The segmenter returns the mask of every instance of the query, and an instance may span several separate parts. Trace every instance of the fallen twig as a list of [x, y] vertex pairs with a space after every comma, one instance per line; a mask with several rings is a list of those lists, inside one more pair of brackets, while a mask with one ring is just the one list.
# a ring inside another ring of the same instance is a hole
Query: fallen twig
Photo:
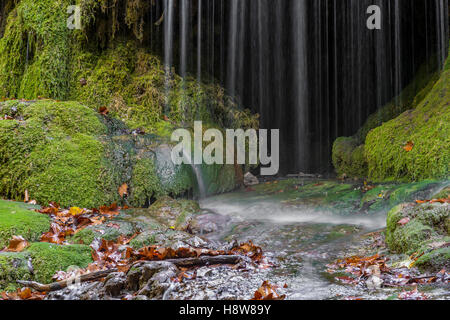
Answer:
[[242, 257], [237, 255], [222, 255], [220, 256], [202, 256], [198, 258], [190, 258], [172, 259], [162, 260], [172, 263], [178, 267], [191, 267], [208, 265], [223, 264], [237, 264], [242, 261]]
[[[25, 287], [28, 287], [40, 292], [51, 292], [60, 290], [65, 288], [74, 282], [74, 277], [68, 279], [56, 282], [49, 284], [43, 284], [33, 281], [29, 281], [17, 280], [17, 283]], [[79, 278], [75, 280], [79, 283], [96, 280], [103, 278], [110, 274], [110, 273], [117, 272], [117, 269], [114, 269], [98, 271], [99, 272], [93, 272], [81, 275], [80, 274]]]

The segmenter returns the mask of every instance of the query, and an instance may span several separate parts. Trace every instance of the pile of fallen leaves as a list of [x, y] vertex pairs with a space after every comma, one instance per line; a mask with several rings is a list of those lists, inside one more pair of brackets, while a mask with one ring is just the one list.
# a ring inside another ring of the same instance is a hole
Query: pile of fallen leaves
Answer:
[[0, 293], [0, 300], [42, 300], [45, 298], [46, 294], [45, 292], [37, 292], [33, 291], [29, 288], [20, 288], [13, 292], [4, 292]]
[[[117, 241], [110, 241], [103, 239], [95, 239], [91, 245], [93, 262], [87, 268], [57, 272], [53, 277], [53, 281], [63, 281], [74, 277], [105, 270], [116, 270], [120, 272], [128, 272], [132, 265], [140, 261], [159, 261], [171, 259], [196, 258], [204, 256], [237, 255], [248, 257], [252, 263], [264, 266], [270, 265], [263, 259], [262, 249], [251, 242], [236, 244], [229, 250], [213, 250], [202, 248], [183, 247], [176, 249], [158, 246], [147, 246], [135, 251], [129, 244], [139, 233], [135, 233], [132, 237], [120, 236]], [[97, 209], [86, 209], [75, 207], [67, 209], [60, 208], [59, 204], [52, 202], [49, 206], [36, 211], [50, 216], [52, 220], [50, 230], [41, 236], [39, 241], [63, 245], [68, 245], [67, 239], [88, 226], [94, 226], [104, 224], [117, 215], [120, 209], [115, 203], [110, 206], [104, 206]], [[11, 293], [1, 293], [1, 298], [11, 300], [32, 300], [45, 298], [45, 293], [36, 293], [27, 288], [23, 288]], [[21, 236], [14, 236], [7, 247], [2, 251], [15, 252], [21, 252], [28, 246], [28, 242]], [[187, 273], [188, 268], [182, 268], [178, 281], [189, 277]], [[122, 196], [126, 195], [126, 184], [121, 189]], [[273, 291], [272, 296], [269, 292], [264, 296], [278, 297]], [[113, 226], [113, 221], [108, 223]]]
[[74, 207], [66, 210], [61, 208], [57, 203], [50, 203], [49, 207], [38, 210], [38, 212], [49, 215], [52, 219], [50, 231], [42, 235], [40, 241], [58, 244], [65, 244], [67, 237], [71, 236], [88, 226], [94, 225], [100, 225], [104, 223], [112, 217], [119, 214], [119, 208], [116, 203], [115, 203], [110, 206], [104, 206], [97, 209], [93, 209], [91, 210]]
[[416, 200], [417, 205], [418, 204], [433, 203], [450, 203], [450, 196], [447, 198], [438, 199], [426, 200]]
[[446, 270], [442, 270], [436, 274], [430, 275], [419, 275], [417, 271], [406, 267], [400, 268], [390, 268], [385, 264], [389, 259], [378, 254], [368, 257], [362, 257], [356, 256], [337, 260], [335, 263], [327, 265], [327, 272], [332, 274], [345, 272], [350, 276], [337, 276], [335, 279], [345, 284], [360, 285], [364, 285], [370, 289], [376, 289], [383, 286], [388, 287], [398, 287], [410, 285], [435, 283], [439, 282], [444, 283], [450, 283], [450, 275]]

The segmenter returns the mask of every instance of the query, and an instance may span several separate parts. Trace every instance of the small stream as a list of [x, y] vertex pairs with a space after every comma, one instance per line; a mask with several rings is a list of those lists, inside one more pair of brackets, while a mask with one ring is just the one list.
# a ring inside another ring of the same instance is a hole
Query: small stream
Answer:
[[[307, 206], [288, 207], [279, 197], [264, 196], [243, 192], [236, 192], [202, 200], [201, 206], [205, 213], [213, 213], [228, 216], [230, 220], [221, 231], [206, 235], [210, 240], [246, 242], [250, 240], [263, 249], [265, 255], [274, 266], [269, 268], [256, 268], [252, 270], [238, 271], [229, 267], [203, 268], [197, 271], [197, 277], [192, 280], [186, 280], [176, 285], [169, 299], [250, 299], [257, 288], [266, 280], [278, 286], [280, 293], [287, 295], [287, 299], [301, 300], [306, 299], [386, 299], [405, 290], [409, 290], [414, 287], [396, 288], [384, 288], [370, 291], [365, 285], [345, 285], [335, 279], [336, 275], [332, 275], [326, 272], [326, 265], [337, 259], [357, 255], [367, 256], [380, 252], [380, 248], [374, 248], [370, 234], [385, 228], [386, 212], [372, 215], [350, 214], [341, 215], [329, 212], [318, 212]], [[434, 299], [449, 298], [449, 288], [429, 287], [421, 286], [421, 290]]]

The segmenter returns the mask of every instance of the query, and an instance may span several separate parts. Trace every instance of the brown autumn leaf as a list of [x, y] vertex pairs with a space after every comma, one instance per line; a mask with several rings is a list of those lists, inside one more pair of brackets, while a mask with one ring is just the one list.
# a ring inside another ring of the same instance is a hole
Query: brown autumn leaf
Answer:
[[122, 198], [126, 195], [128, 195], [128, 185], [125, 183], [123, 184], [119, 187], [118, 192], [121, 198]]
[[28, 242], [21, 236], [13, 236], [11, 240], [10, 241], [9, 245], [6, 249], [7, 252], [21, 252], [28, 246]]
[[280, 295], [276, 292], [277, 286], [271, 285], [268, 281], [264, 281], [260, 288], [259, 287], [257, 291], [255, 291], [254, 297], [250, 300], [284, 300], [286, 296], [284, 295]]
[[109, 114], [109, 110], [104, 106], [103, 106], [99, 108], [98, 113], [105, 116], [108, 114]]
[[31, 290], [30, 288], [26, 288], [21, 290], [20, 290], [19, 294], [18, 294], [20, 298], [20, 299], [25, 300], [31, 298], [32, 294]]
[[408, 141], [406, 145], [402, 148], [407, 152], [408, 152], [412, 151], [414, 147], [414, 143], [412, 141]]
[[99, 208], [100, 213], [104, 215], [118, 215], [119, 213], [119, 209], [117, 203], [114, 203], [109, 206], [103, 206]]
[[404, 218], [399, 221], [398, 220], [398, 225], [404, 226], [405, 225], [409, 223], [410, 222], [410, 218], [408, 217], [406, 217]]

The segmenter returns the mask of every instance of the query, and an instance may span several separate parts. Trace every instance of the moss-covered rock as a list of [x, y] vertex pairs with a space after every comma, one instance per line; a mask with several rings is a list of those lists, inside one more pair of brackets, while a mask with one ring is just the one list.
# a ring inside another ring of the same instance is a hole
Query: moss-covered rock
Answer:
[[367, 176], [367, 165], [366, 161], [364, 157], [364, 145], [358, 145], [358, 140], [354, 137], [342, 137], [337, 139], [334, 143], [333, 147], [332, 156], [333, 164], [336, 170], [339, 175], [343, 175], [351, 177], [363, 177]]
[[72, 2], [67, 0], [45, 0], [41, 1], [21, 0], [10, 12], [7, 19], [4, 35], [0, 40], [0, 96], [7, 97], [21, 97], [31, 99], [39, 96], [52, 97], [60, 99], [66, 97], [68, 92], [70, 45], [71, 30], [67, 26], [67, 8]]
[[34, 269], [34, 279], [39, 282], [43, 283], [47, 283], [51, 282], [53, 275], [58, 271], [66, 271], [68, 267], [72, 266], [82, 268], [86, 268], [90, 262], [92, 264], [91, 248], [86, 245], [60, 245], [45, 243], [33, 243], [25, 252], [30, 255]]
[[[412, 82], [402, 91], [400, 95], [371, 115], [364, 124], [354, 136], [338, 138], [334, 143], [332, 152], [333, 164], [338, 174], [344, 174], [351, 177], [367, 177], [377, 182], [402, 180], [407, 181], [416, 181], [433, 178], [446, 178], [448, 174], [448, 148], [444, 148], [449, 142], [448, 108], [449, 92], [449, 74], [448, 61], [442, 73], [428, 71], [437, 69], [433, 60], [420, 68]], [[403, 148], [412, 142], [414, 146], [413, 151], [408, 151]]]
[[0, 252], [0, 291], [15, 291], [18, 287], [16, 280], [32, 280], [33, 276], [30, 271], [28, 267], [28, 260], [29, 256], [25, 253], [4, 252]]
[[94, 239], [104, 239], [110, 241], [117, 241], [120, 236], [130, 237], [134, 235], [142, 229], [140, 225], [132, 221], [128, 221], [118, 218], [103, 224], [95, 226], [89, 226], [79, 231], [73, 236], [69, 239], [69, 243], [90, 245]]
[[433, 178], [445, 178], [449, 177], [450, 150], [448, 146], [450, 142], [450, 110], [449, 106], [450, 96], [450, 70], [446, 69], [442, 73], [439, 79], [428, 94], [418, 105], [414, 110], [407, 111], [398, 117], [369, 132], [366, 140], [365, 155], [368, 162], [370, 179], [375, 181], [390, 180], [401, 180], [416, 181]]
[[450, 209], [448, 203], [427, 203], [425, 204], [406, 204], [398, 205], [390, 211], [387, 218], [386, 243], [391, 251], [395, 253], [399, 253], [414, 254], [419, 257], [417, 265], [424, 268], [429, 267], [438, 268], [444, 264], [449, 264], [448, 256], [448, 252], [450, 229], [449, 230]]
[[0, 170], [0, 194], [8, 198], [20, 200], [27, 189], [31, 197], [43, 205], [54, 200], [64, 206], [74, 205], [88, 207], [95, 207], [103, 204], [112, 203], [117, 198], [116, 193], [118, 182], [112, 180], [112, 174], [106, 174], [111, 166], [105, 156], [105, 148], [98, 136], [106, 134], [107, 130], [106, 126], [101, 120], [96, 112], [76, 102], [59, 102], [51, 100], [43, 100], [30, 103], [26, 102], [11, 101], [0, 103], [0, 110], [14, 117], [14, 120], [0, 121], [0, 158], [3, 164]]
[[195, 201], [179, 199], [178, 200], [167, 197], [163, 197], [156, 201], [152, 206], [147, 209], [134, 210], [134, 215], [148, 216], [156, 220], [158, 223], [163, 225], [167, 228], [171, 227], [178, 230], [184, 231], [188, 228], [189, 222], [193, 215], [198, 214], [200, 210], [199, 204]]
[[427, 270], [431, 270], [437, 272], [443, 269], [447, 270], [450, 266], [450, 246], [445, 247], [437, 249], [433, 249], [425, 253], [416, 261], [415, 265], [421, 269]]
[[25, 204], [8, 201], [0, 200], [0, 250], [8, 245], [10, 239], [14, 236], [22, 236], [28, 241], [37, 241], [41, 235], [49, 230], [50, 226], [50, 220], [48, 216], [29, 210]]

